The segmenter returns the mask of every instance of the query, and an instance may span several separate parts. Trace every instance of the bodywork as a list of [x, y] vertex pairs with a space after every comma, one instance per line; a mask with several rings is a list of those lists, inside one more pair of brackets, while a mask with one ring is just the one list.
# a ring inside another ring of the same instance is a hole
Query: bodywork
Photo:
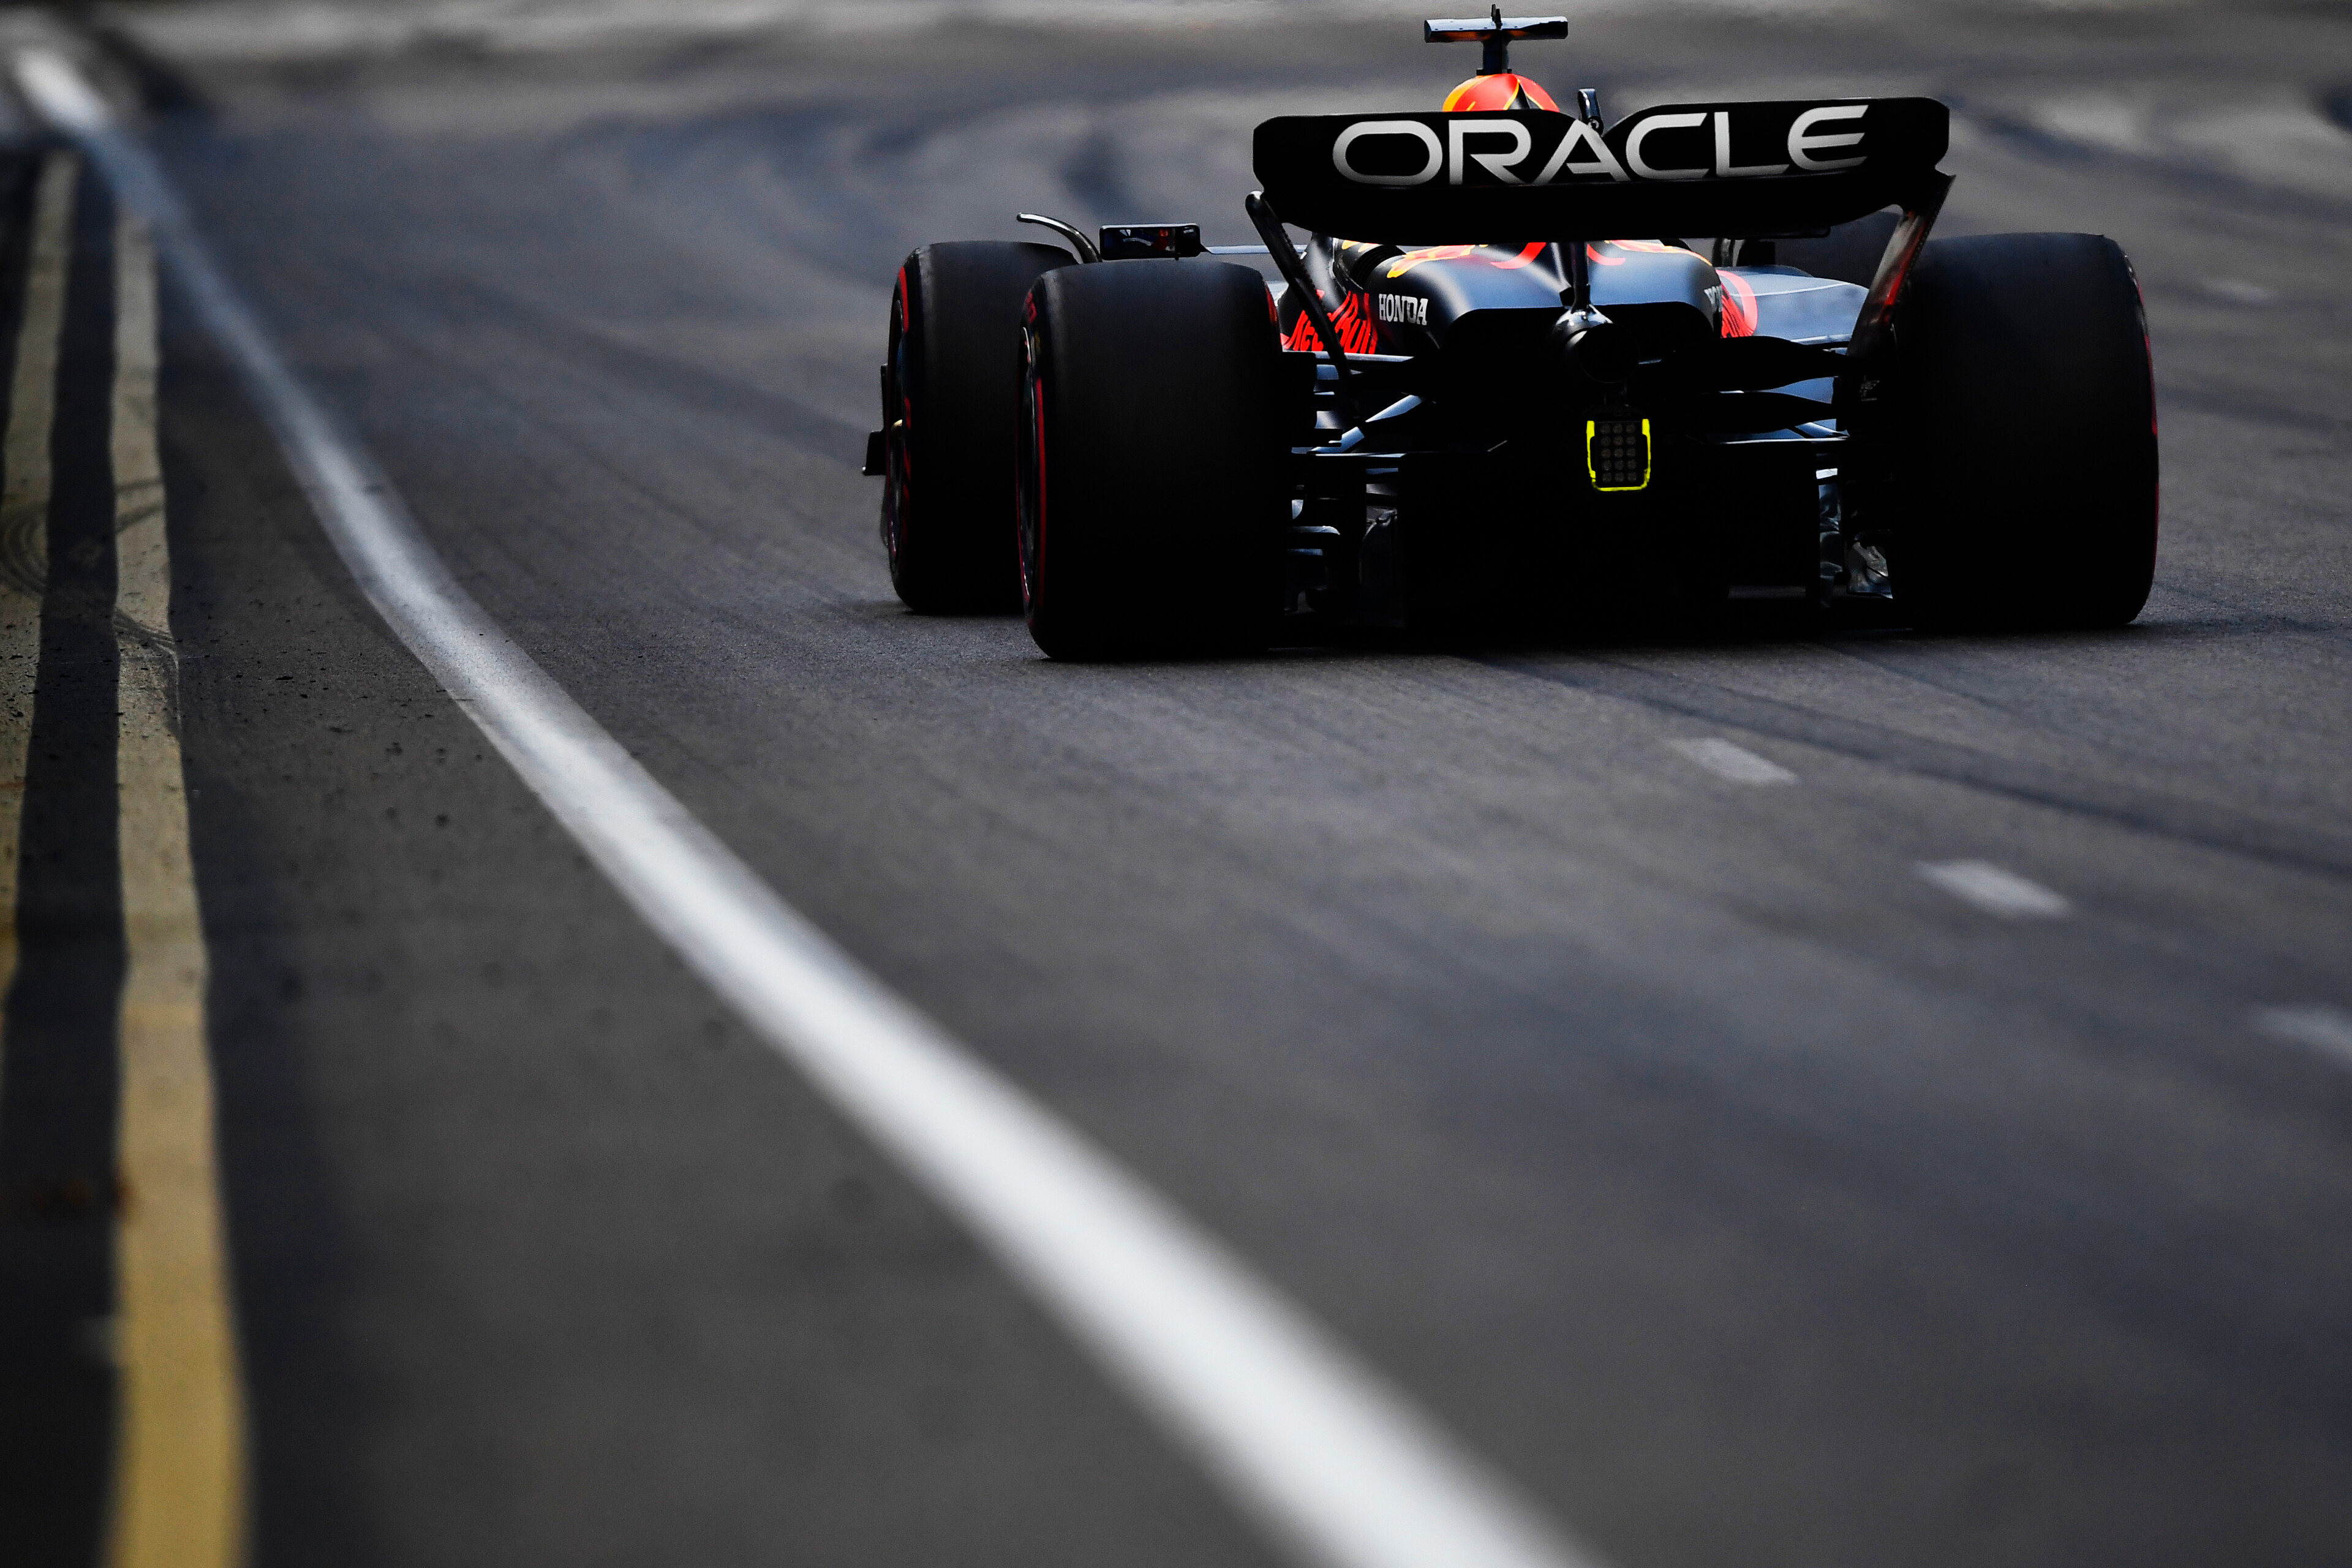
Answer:
[[[1290, 610], [1397, 626], [1507, 598], [1569, 603], [1616, 585], [1695, 597], [1822, 598], [1885, 589], [1866, 542], [1845, 537], [1835, 374], [1867, 296], [1864, 287], [1777, 266], [1718, 268], [1693, 249], [1649, 240], [1584, 241], [1592, 308], [1634, 335], [1638, 361], [1620, 399], [1607, 399], [1564, 370], [1551, 342], [1570, 282], [1560, 242], [1407, 247], [1315, 236], [1300, 258], [1375, 408], [1357, 426], [1337, 407], [1335, 369], [1296, 289], [1283, 289], [1276, 315], [1286, 352], [1315, 360], [1315, 428], [1294, 450], [1298, 488], [1288, 573]], [[1585, 453], [1587, 415], [1646, 420], [1648, 469], [1638, 483], [1605, 486]], [[1777, 353], [1776, 343], [1813, 350], [1811, 357]]]
[[[1886, 439], [1872, 416], [1890, 363], [1882, 326], [1943, 195], [1944, 109], [1928, 100], [1881, 100], [1824, 104], [1673, 105], [1640, 112], [1612, 129], [1563, 114], [1340, 117], [1269, 121], [1257, 132], [1260, 231], [1276, 213], [1314, 225], [1312, 237], [1282, 263], [1276, 321], [1296, 375], [1313, 384], [1314, 419], [1297, 433], [1286, 600], [1289, 611], [1394, 626], [1658, 594], [1704, 605], [1729, 598], [1884, 598], [1889, 582], [1868, 514]], [[1887, 207], [1903, 215], [1869, 288], [1774, 263], [1773, 246]], [[1617, 363], [1596, 379], [1570, 340], [1605, 328]], [[1668, 237], [1594, 239], [1570, 235], [1646, 233]], [[1343, 237], [1388, 233], [1451, 244]], [[1801, 171], [1790, 154], [1837, 166]]]

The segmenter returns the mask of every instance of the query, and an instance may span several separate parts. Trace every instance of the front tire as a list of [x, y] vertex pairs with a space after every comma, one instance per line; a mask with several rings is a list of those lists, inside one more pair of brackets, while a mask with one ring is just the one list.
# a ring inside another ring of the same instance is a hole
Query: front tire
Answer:
[[1112, 262], [1047, 273], [1032, 288], [1023, 318], [1018, 496], [1021, 578], [1026, 620], [1037, 645], [1053, 658], [1083, 659], [1263, 646], [1280, 605], [1280, 529], [1288, 517], [1285, 466], [1292, 421], [1285, 422], [1277, 342], [1268, 293], [1256, 272], [1227, 264], [1157, 259]]
[[1892, 556], [1896, 606], [1917, 624], [1942, 626], [2101, 627], [2126, 625], [2139, 614], [2150, 591], [2158, 543], [2158, 463], [2151, 363], [2144, 311], [2130, 264], [2114, 240], [2086, 234], [1971, 236], [1927, 245], [1895, 315], [1904, 507]]
[[921, 247], [908, 256], [894, 287], [884, 380], [886, 483], [879, 521], [893, 586], [908, 607], [921, 613], [1009, 612], [1019, 605], [1018, 566], [1013, 535], [1012, 451], [1018, 422], [1017, 400], [1008, 375], [1024, 299], [1036, 278], [1073, 260], [1051, 246], [1005, 242], [952, 242]]

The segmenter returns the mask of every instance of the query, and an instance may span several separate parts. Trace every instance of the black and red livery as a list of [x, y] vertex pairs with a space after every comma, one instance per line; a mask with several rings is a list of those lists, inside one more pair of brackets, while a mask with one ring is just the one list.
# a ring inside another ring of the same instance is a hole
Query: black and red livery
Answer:
[[1947, 193], [1945, 106], [1917, 98], [1667, 104], [1604, 126], [1590, 90], [1567, 112], [1507, 64], [1511, 39], [1563, 36], [1564, 18], [1505, 18], [1429, 22], [1432, 41], [1483, 41], [1486, 67], [1435, 112], [1277, 118], [1256, 128], [1251, 216], [1281, 282], [1207, 252], [1193, 225], [1116, 225], [1095, 236], [1033, 214], [1068, 247], [971, 242], [919, 247], [899, 274], [870, 469], [887, 479], [882, 521], [895, 584], [918, 610], [1021, 606], [1046, 653], [1078, 658], [1263, 645], [1336, 623], [1468, 629], [1666, 605], [1699, 613], [1740, 597], [1859, 605], [1924, 626], [2106, 626], [2132, 620], [2147, 596], [2156, 551], [2158, 455], [2146, 325], [2130, 265], [2112, 239], [2076, 233], [1927, 237]]

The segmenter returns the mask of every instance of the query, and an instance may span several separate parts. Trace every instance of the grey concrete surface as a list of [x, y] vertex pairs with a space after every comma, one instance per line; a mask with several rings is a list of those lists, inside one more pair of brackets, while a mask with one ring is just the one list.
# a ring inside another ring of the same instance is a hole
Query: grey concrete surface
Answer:
[[[1780, 627], [1706, 643], [1302, 650], [1196, 666], [1055, 667], [1011, 620], [911, 618], [891, 599], [857, 473], [890, 268], [913, 242], [1013, 234], [1011, 211], [1193, 219], [1238, 242], [1249, 125], [1275, 109], [1431, 103], [1467, 67], [1399, 29], [1206, 20], [1093, 30], [962, 22], [869, 40], [783, 35], [526, 54], [444, 47], [197, 68], [151, 132], [226, 259], [487, 608], [700, 816], [862, 960], [1212, 1226], [1620, 1564], [2324, 1563], [2352, 1549], [2352, 1074], [2256, 1026], [2259, 1008], [2352, 1005], [2352, 442], [2344, 289], [2352, 203], [2324, 169], [2352, 26], [2326, 7], [1603, 13], [1524, 65], [1556, 89], [1596, 81], [1619, 110], [1680, 92], [1933, 91], [1959, 111], [1947, 230], [2095, 228], [2125, 244], [2147, 289], [2162, 400], [2167, 524], [2156, 598], [2134, 628], [2086, 637], [1812, 637]], [[361, 606], [203, 342], [177, 329], [165, 350], [198, 850], [217, 955], [224, 1139], [257, 1432], [260, 1562], [455, 1563], [1255, 1563], [1265, 1550], [972, 1249], [688, 983]], [[2063, 894], [2064, 919], [2008, 921], [1952, 898], [1917, 864], [1986, 859]], [[1796, 773], [1789, 788], [1722, 781], [1666, 742], [1725, 737]]]

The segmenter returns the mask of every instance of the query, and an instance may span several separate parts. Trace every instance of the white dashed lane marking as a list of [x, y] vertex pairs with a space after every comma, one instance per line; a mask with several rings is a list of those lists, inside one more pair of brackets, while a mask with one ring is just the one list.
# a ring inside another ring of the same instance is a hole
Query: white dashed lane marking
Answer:
[[1731, 742], [1718, 738], [1668, 740], [1668, 747], [1706, 770], [1730, 782], [1750, 784], [1790, 784], [1797, 782], [1797, 775], [1788, 769]]
[[1916, 868], [1920, 876], [1950, 894], [1987, 912], [2009, 918], [2057, 918], [2071, 912], [2069, 900], [2055, 891], [1990, 862], [1979, 859], [1945, 862], [1922, 862]]
[[2352, 1014], [2328, 1005], [2268, 1006], [2256, 1010], [2252, 1020], [2259, 1031], [2277, 1040], [2305, 1047], [2328, 1057], [2338, 1065], [2352, 1068]]

